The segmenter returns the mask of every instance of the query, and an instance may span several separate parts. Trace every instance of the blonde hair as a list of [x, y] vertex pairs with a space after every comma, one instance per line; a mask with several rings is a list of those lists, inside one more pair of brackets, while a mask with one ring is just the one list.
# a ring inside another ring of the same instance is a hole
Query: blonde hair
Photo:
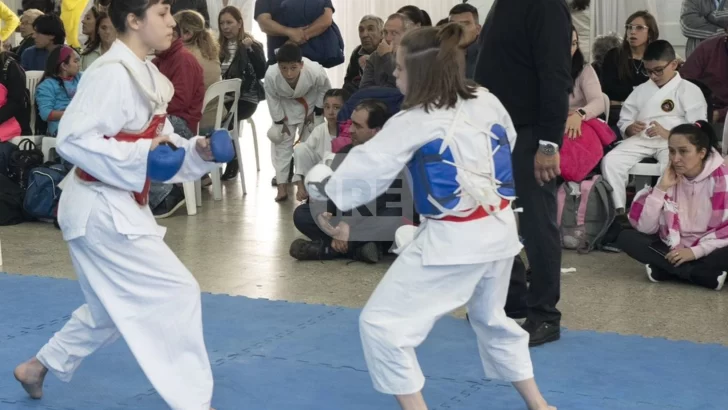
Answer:
[[202, 57], [208, 60], [217, 61], [219, 54], [219, 45], [210, 32], [205, 27], [204, 17], [196, 11], [190, 10], [184, 10], [175, 14], [174, 18], [178, 26], [181, 33], [189, 33], [192, 37], [185, 43], [195, 46], [200, 50]]
[[426, 112], [433, 108], [454, 108], [459, 98], [468, 99], [475, 98], [476, 87], [465, 79], [465, 55], [462, 46], [465, 40], [464, 32], [460, 24], [450, 23], [439, 27], [425, 27], [417, 28], [409, 32], [403, 37], [398, 53], [403, 53], [405, 67], [407, 75], [407, 92], [402, 106], [402, 110], [422, 105]]
[[24, 17], [29, 19], [28, 23], [31, 24], [40, 16], [44, 15], [45, 14], [41, 11], [37, 9], [29, 9], [25, 11], [24, 11], [20, 17], [20, 18], [24, 18]]
[[[245, 29], [242, 14], [238, 8], [233, 6], [225, 6], [220, 12], [218, 16], [218, 25], [221, 17], [225, 14], [229, 14], [239, 23], [241, 27], [236, 40], [238, 46], [242, 45], [244, 39], [249, 38], [256, 44], [262, 48], [262, 44], [255, 40], [253, 36], [245, 31]], [[225, 61], [230, 57], [228, 47], [229, 40], [222, 35], [222, 30], [220, 30], [219, 40], [220, 50], [220, 60]]]

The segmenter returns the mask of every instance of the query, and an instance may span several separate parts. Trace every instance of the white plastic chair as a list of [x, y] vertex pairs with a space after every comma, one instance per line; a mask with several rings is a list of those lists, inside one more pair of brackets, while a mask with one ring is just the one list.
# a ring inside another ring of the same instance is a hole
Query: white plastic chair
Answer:
[[609, 97], [604, 93], [602, 93], [603, 97], [605, 112], [604, 111], [605, 118], [605, 122], [609, 122], [611, 103], [611, 101]]
[[[202, 107], [203, 114], [208, 103], [217, 98], [217, 107], [215, 121], [215, 129], [224, 128], [222, 123], [224, 110], [225, 96], [232, 93], [234, 96], [233, 104], [230, 109], [234, 117], [231, 123], [236, 125], [232, 135], [234, 145], [238, 154], [243, 190], [246, 194], [244, 177], [238, 139], [237, 112], [237, 106], [240, 95], [240, 91], [242, 80], [238, 79], [221, 80], [213, 84], [208, 88], [205, 94]], [[201, 206], [201, 181], [187, 182], [183, 184], [188, 215], [195, 215], [197, 211], [196, 207]], [[221, 165], [211, 172], [211, 177], [213, 184], [213, 196], [215, 200], [222, 200]], [[199, 127], [197, 132], [199, 135]]]
[[35, 133], [36, 111], [35, 107], [36, 107], [35, 97], [36, 89], [41, 80], [43, 75], [43, 71], [26, 71], [26, 87], [29, 91], [30, 95], [31, 113], [31, 117], [30, 124], [32, 132]]
[[240, 134], [242, 137], [244, 128], [243, 126], [243, 122], [247, 122], [250, 125], [253, 136], [254, 151], [255, 153], [256, 167], [257, 171], [260, 171], [260, 167], [259, 150], [258, 145], [257, 130], [256, 125], [252, 117], [244, 120], [240, 120], [239, 130], [240, 128]]
[[41, 149], [44, 157], [44, 161], [47, 162], [52, 160], [51, 151], [54, 151], [56, 146], [56, 137], [42, 137]]

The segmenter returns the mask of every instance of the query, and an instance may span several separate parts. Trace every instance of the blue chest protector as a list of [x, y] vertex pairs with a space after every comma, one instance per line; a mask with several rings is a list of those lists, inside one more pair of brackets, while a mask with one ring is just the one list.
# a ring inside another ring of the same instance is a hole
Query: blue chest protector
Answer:
[[[449, 210], [454, 210], [460, 202], [460, 197], [467, 189], [458, 182], [458, 168], [451, 148], [447, 147], [442, 151], [443, 139], [436, 139], [418, 149], [408, 164], [416, 210], [421, 215], [436, 216], [444, 214]], [[490, 144], [492, 159], [492, 168], [488, 173], [496, 182], [495, 192], [501, 198], [511, 200], [515, 199], [515, 185], [512, 166], [511, 149], [506, 130], [500, 124], [496, 124], [491, 127]], [[462, 169], [462, 173], [466, 174], [474, 171]], [[467, 191], [477, 200], [479, 195]], [[467, 179], [467, 174], [461, 176]]]

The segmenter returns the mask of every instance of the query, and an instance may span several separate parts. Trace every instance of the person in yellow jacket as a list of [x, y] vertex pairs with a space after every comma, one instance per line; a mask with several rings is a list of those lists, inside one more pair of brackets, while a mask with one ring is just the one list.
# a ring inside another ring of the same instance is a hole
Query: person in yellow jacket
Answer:
[[66, 33], [68, 34], [66, 39], [69, 46], [76, 49], [80, 49], [81, 45], [77, 34], [80, 33], [80, 26], [86, 6], [89, 0], [63, 0], [61, 4], [61, 17]]
[[19, 25], [20, 21], [18, 17], [5, 3], [0, 1], [0, 20], [2, 23], [2, 27], [0, 30], [0, 42], [5, 42], [14, 32]]

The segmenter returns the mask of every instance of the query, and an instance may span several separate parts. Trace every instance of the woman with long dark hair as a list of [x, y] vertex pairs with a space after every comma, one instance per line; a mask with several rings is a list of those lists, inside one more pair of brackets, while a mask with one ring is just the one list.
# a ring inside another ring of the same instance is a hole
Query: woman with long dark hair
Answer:
[[649, 78], [644, 72], [643, 56], [646, 49], [649, 44], [659, 39], [659, 29], [655, 18], [648, 11], [638, 11], [628, 18], [625, 27], [625, 33], [621, 48], [611, 50], [605, 57], [601, 72], [601, 82], [603, 90], [609, 97], [611, 102], [610, 115], [610, 125], [616, 125], [622, 105], [634, 88], [646, 82]]
[[[252, 35], [245, 31], [242, 14], [238, 8], [232, 6], [228, 6], [222, 9], [218, 17], [220, 32], [219, 44], [220, 48], [220, 60], [223, 79], [240, 78], [242, 82], [240, 99], [238, 103], [238, 120], [250, 118], [256, 110], [259, 102], [265, 98], [265, 94], [261, 81], [265, 76], [267, 67], [263, 45], [254, 39]], [[221, 179], [225, 180], [233, 179], [239, 172], [237, 159], [233, 159], [227, 166]]]
[[84, 50], [81, 54], [81, 70], [84, 71], [99, 57], [109, 50], [111, 46], [116, 39], [116, 31], [108, 15], [104, 12], [99, 12], [96, 16], [94, 30], [94, 34], [91, 40], [87, 42]]

